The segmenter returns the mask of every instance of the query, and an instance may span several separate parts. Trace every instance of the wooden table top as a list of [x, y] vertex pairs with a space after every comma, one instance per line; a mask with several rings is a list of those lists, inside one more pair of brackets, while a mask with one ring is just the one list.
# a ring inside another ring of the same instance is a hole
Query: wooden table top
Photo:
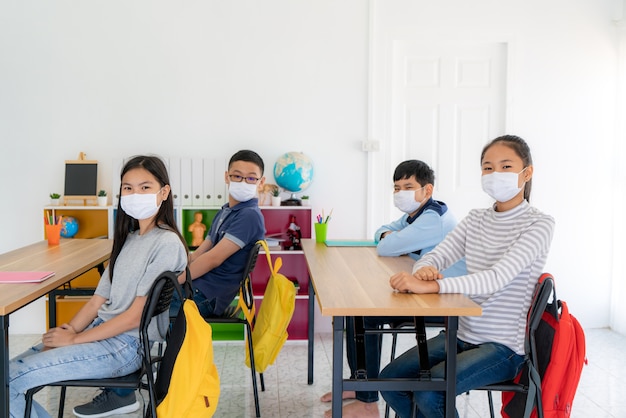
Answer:
[[62, 239], [60, 245], [48, 246], [47, 241], [42, 241], [0, 255], [0, 271], [55, 271], [54, 276], [40, 283], [8, 284], [0, 284], [0, 315], [7, 315], [24, 306], [74, 278], [109, 259], [112, 246], [112, 240], [106, 239]]
[[414, 260], [407, 256], [395, 257], [384, 257], [378, 256], [374, 247], [329, 247], [312, 239], [302, 239], [302, 245], [322, 316], [480, 316], [482, 311], [478, 305], [462, 294], [430, 294], [420, 295], [395, 292], [389, 285], [389, 278], [395, 273], [401, 271], [411, 271]]

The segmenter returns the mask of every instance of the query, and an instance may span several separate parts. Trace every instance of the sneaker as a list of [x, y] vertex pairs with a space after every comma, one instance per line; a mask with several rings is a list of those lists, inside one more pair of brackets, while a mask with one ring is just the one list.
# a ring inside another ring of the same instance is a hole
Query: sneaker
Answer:
[[140, 408], [140, 403], [136, 400], [136, 396], [134, 391], [129, 395], [122, 397], [110, 390], [105, 389], [90, 402], [82, 405], [76, 406], [73, 410], [74, 415], [80, 418], [97, 418], [106, 417], [119, 414], [130, 413], [136, 411]]

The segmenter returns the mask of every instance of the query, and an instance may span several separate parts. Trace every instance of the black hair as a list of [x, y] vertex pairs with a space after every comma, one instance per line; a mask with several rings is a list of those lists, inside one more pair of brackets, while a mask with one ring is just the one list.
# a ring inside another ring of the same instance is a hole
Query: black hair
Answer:
[[408, 160], [399, 164], [394, 171], [393, 180], [394, 182], [402, 179], [407, 179], [414, 175], [416, 180], [422, 187], [428, 184], [432, 184], [434, 187], [435, 179], [434, 171], [425, 163], [419, 160]]
[[[138, 229], [139, 225], [138, 221], [127, 214], [121, 207], [121, 185], [119, 192], [120, 198], [115, 218], [114, 237], [112, 252], [109, 265], [110, 280], [112, 281], [115, 262], [127, 238], [129, 233]], [[153, 156], [145, 156], [141, 155], [132, 157], [127, 161], [122, 169], [120, 177], [122, 179], [127, 172], [133, 169], [142, 168], [151, 173], [157, 180], [162, 188], [163, 187], [170, 184], [168, 173], [165, 164], [159, 157]], [[187, 250], [186, 242], [180, 233], [177, 227], [174, 215], [173, 200], [173, 191], [170, 190], [170, 195], [167, 200], [163, 201], [154, 220], [156, 227], [169, 230], [175, 232]]]
[[[489, 142], [483, 149], [481, 155], [481, 164], [488, 149], [496, 143], [500, 143], [514, 150], [518, 156], [522, 159], [524, 167], [525, 168], [533, 164], [531, 152], [529, 147], [525, 140], [518, 136], [512, 135], [505, 135], [496, 138]], [[530, 203], [530, 197], [532, 186], [532, 177], [525, 185], [524, 190], [524, 199]]]
[[258, 166], [261, 171], [262, 176], [264, 172], [264, 163], [262, 159], [256, 152], [249, 150], [240, 150], [233, 155], [229, 161], [228, 168], [230, 168], [233, 163], [237, 161], [243, 161], [250, 162]]

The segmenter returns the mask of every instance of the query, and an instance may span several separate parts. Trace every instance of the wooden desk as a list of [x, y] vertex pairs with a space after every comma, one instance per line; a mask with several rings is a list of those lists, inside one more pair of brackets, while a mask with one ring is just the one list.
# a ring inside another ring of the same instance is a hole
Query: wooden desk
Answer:
[[9, 314], [25, 306], [78, 276], [108, 260], [111, 252], [112, 240], [98, 239], [62, 239], [59, 246], [48, 246], [47, 241], [43, 241], [0, 255], [0, 271], [54, 271], [55, 275], [41, 283], [13, 284], [0, 284], [0, 351], [2, 351], [0, 359], [0, 381], [4, 385], [0, 390], [0, 416], [9, 417], [9, 339], [8, 334]]
[[[408, 257], [379, 257], [374, 247], [328, 247], [324, 244], [317, 244], [314, 240], [304, 239], [302, 244], [313, 286], [322, 315], [333, 317], [333, 346], [332, 417], [341, 417], [342, 409], [341, 395], [344, 390], [433, 390], [446, 391], [446, 417], [455, 417], [455, 396], [456, 383], [454, 378], [456, 371], [456, 350], [448, 350], [448, 347], [455, 347], [459, 316], [481, 316], [481, 307], [461, 294], [432, 294], [422, 295], [397, 293], [391, 289], [388, 282], [391, 275], [402, 270], [410, 271], [414, 261]], [[386, 380], [380, 379], [366, 381], [343, 380], [343, 334], [344, 320], [346, 316], [446, 316], [448, 320], [446, 348], [447, 352], [446, 369], [446, 376], [445, 380], [395, 379]]]

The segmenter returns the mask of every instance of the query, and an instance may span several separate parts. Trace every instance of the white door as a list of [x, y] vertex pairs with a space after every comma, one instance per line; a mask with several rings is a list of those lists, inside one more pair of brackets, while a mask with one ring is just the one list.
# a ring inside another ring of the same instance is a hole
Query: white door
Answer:
[[392, 175], [396, 165], [407, 159], [420, 159], [432, 166], [436, 175], [435, 198], [446, 202], [459, 220], [472, 208], [488, 206], [491, 201], [480, 189], [480, 153], [486, 142], [504, 133], [506, 109], [506, 75], [507, 47], [505, 43], [440, 43], [397, 40], [392, 42], [387, 85], [388, 92], [375, 97], [388, 97], [387, 115], [372, 115], [386, 120], [380, 152], [370, 158], [370, 163], [376, 165], [376, 172], [385, 179], [378, 182], [388, 194], [385, 200], [380, 200], [380, 191], [371, 190], [370, 196], [378, 194], [378, 204], [374, 198], [370, 203], [384, 206], [372, 212], [373, 217], [383, 215], [383, 219], [371, 219], [376, 226], [396, 218], [401, 214], [392, 205]]

